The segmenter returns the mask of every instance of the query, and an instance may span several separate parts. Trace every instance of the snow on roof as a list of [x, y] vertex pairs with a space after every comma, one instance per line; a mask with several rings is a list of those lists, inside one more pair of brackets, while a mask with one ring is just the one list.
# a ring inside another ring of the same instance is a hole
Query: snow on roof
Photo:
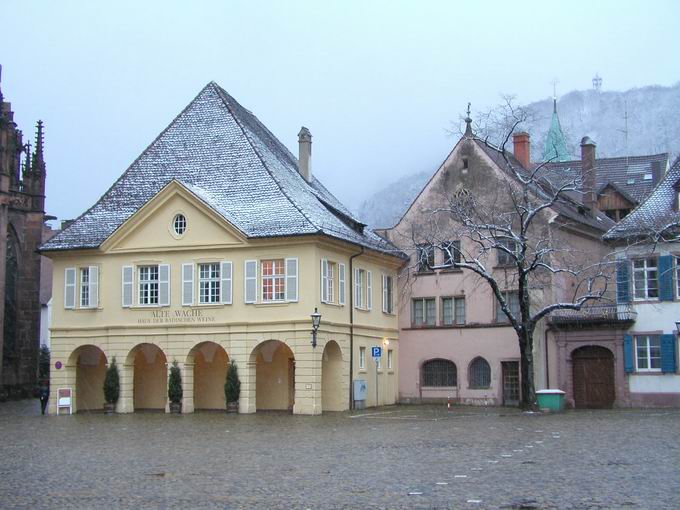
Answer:
[[250, 238], [322, 234], [370, 249], [403, 257], [399, 250], [359, 222], [315, 177], [308, 184], [299, 173], [297, 160], [285, 147], [258, 119], [215, 83], [211, 81], [198, 95], [143, 152], [99, 200], [68, 227], [40, 248], [45, 251], [97, 248], [127, 220], [174, 179], [181, 183]]

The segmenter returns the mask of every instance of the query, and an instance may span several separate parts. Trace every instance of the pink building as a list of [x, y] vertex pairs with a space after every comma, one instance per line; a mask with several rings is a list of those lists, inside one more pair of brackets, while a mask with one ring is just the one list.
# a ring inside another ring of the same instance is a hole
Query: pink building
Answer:
[[[433, 216], [433, 209], [446, 206], [451, 197], [462, 193], [475, 194], [490, 204], [497, 203], [513, 177], [499, 151], [473, 135], [468, 121], [468, 129], [396, 225], [383, 232], [385, 236], [411, 256], [410, 264], [402, 273], [399, 312], [400, 340], [399, 395], [401, 403], [451, 400], [458, 403], [485, 405], [518, 405], [520, 389], [520, 356], [517, 335], [487, 284], [470, 270], [456, 269], [454, 259], [461, 256], [467, 258], [475, 249], [472, 240], [456, 238], [456, 225]], [[606, 252], [600, 236], [614, 223], [594, 207], [571, 202], [557, 203], [545, 211], [540, 223], [540, 229], [559, 240], [565, 246], [574, 246], [597, 257]], [[501, 281], [510, 310], [519, 309], [518, 295], [510, 260], [506, 253], [493, 251], [486, 261], [497, 279]], [[571, 282], [555, 275], [547, 277], [531, 291], [536, 303], [561, 301]], [[548, 387], [544, 351], [547, 323], [541, 319], [534, 336], [535, 387], [539, 389]], [[529, 137], [525, 132], [514, 136], [514, 155], [507, 155], [512, 167], [531, 170]]]

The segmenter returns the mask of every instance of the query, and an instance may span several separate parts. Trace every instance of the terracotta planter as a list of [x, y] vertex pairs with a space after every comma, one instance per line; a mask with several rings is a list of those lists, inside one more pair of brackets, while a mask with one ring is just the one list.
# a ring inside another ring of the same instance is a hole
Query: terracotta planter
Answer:
[[104, 406], [103, 406], [105, 414], [110, 415], [115, 413], [115, 403], [104, 403]]
[[232, 414], [237, 414], [238, 412], [239, 406], [239, 402], [237, 401], [235, 402], [228, 402], [227, 405], [226, 412]]
[[181, 414], [182, 410], [182, 404], [180, 403], [175, 403], [171, 402], [169, 406], [170, 408], [170, 413], [173, 414]]

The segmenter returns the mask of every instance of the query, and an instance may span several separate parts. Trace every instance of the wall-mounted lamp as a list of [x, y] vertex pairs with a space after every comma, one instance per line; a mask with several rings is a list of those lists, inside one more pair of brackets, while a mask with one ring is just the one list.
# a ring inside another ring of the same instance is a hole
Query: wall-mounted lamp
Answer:
[[390, 342], [388, 338], [384, 338], [383, 343], [385, 347], [389, 346]]
[[678, 332], [679, 334], [680, 332], [680, 321], [675, 321], [676, 328]]
[[321, 315], [315, 306], [315, 311], [311, 314], [312, 324], [312, 341], [311, 343], [313, 348], [315, 348], [317, 344], [317, 332], [320, 325]]

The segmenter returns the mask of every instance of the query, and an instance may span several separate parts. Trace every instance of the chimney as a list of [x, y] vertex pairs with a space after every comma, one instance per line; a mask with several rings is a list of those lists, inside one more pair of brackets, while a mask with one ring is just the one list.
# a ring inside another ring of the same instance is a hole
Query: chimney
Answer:
[[312, 136], [309, 130], [303, 126], [298, 134], [299, 148], [299, 160], [298, 164], [299, 172], [306, 182], [311, 183], [312, 179], [311, 158], [311, 152]]
[[661, 179], [662, 175], [661, 162], [659, 161], [653, 161], [651, 164], [652, 181], [653, 185], [656, 185]]
[[587, 135], [581, 139], [581, 163], [583, 199], [583, 205], [592, 210], [596, 205], [596, 144]]
[[530, 151], [530, 135], [526, 132], [513, 133], [513, 151], [515, 157], [525, 169], [529, 169], [531, 160]]

